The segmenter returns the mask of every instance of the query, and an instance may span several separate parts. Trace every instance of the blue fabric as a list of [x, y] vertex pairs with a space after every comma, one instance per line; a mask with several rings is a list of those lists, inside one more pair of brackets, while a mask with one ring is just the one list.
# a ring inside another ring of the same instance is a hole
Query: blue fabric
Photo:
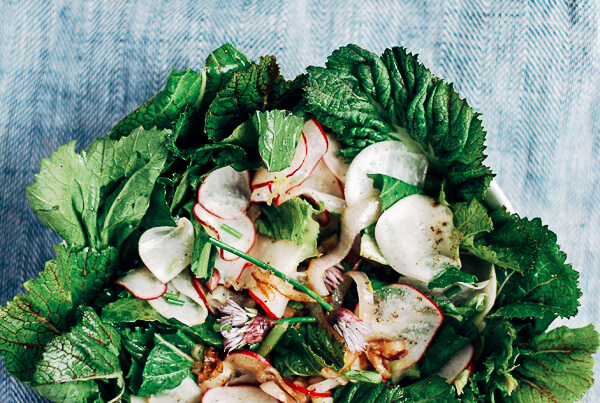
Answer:
[[[28, 206], [23, 187], [32, 182], [40, 161], [60, 145], [75, 139], [80, 146], [88, 146], [96, 136], [104, 134], [123, 116], [161, 89], [171, 68], [200, 67], [211, 50], [228, 41], [253, 58], [266, 54], [276, 54], [287, 78], [295, 75], [311, 64], [322, 65], [333, 49], [351, 42], [377, 52], [394, 45], [403, 45], [417, 54], [436, 74], [456, 83], [458, 89], [482, 115], [488, 134], [488, 162], [517, 211], [529, 217], [538, 216], [556, 232], [569, 261], [581, 272], [582, 299], [580, 313], [569, 325], [599, 324], [600, 282], [595, 272], [600, 256], [600, 207], [600, 105], [598, 49], [598, 4], [592, 0], [528, 2], [511, 0], [429, 1], [238, 1], [100, 1], [0, 0], [0, 276], [3, 285], [0, 295], [2, 305], [23, 289], [22, 283], [36, 274], [53, 255], [51, 246], [60, 240], [51, 231], [40, 226]], [[1, 371], [0, 376], [0, 402], [40, 402], [45, 400]], [[600, 402], [600, 385], [587, 394], [586, 402]]]

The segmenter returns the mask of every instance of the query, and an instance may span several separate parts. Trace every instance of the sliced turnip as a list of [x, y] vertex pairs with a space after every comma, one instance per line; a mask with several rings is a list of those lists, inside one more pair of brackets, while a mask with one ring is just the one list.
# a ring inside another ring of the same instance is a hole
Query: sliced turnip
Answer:
[[489, 187], [486, 192], [484, 202], [493, 210], [497, 210], [503, 207], [505, 207], [509, 213], [514, 213], [515, 210], [511, 203], [496, 182], [493, 179]]
[[336, 246], [332, 251], [321, 257], [311, 260], [308, 270], [308, 284], [314, 291], [321, 295], [326, 295], [329, 293], [324, 281], [324, 274], [327, 269], [341, 262], [347, 255], [351, 249], [354, 241], [363, 229], [372, 224], [376, 221], [381, 213], [381, 203], [377, 196], [372, 196], [361, 201], [356, 204], [347, 206], [342, 213], [341, 218], [341, 223], [340, 238]]
[[[259, 169], [255, 175], [252, 183], [253, 193], [251, 200], [256, 202], [261, 201], [268, 201], [275, 200], [280, 204], [279, 198], [292, 189], [300, 185], [307, 179], [328, 149], [328, 141], [326, 136], [319, 124], [313, 119], [306, 122], [303, 129], [302, 138], [296, 152], [291, 168], [293, 167], [295, 161], [301, 158], [297, 155], [303, 153], [301, 144], [305, 142], [306, 154], [300, 166], [291, 172], [286, 172], [287, 169], [280, 172], [270, 172], [263, 168]], [[263, 188], [269, 189], [270, 194], [266, 200], [264, 198], [266, 194]]]
[[323, 160], [329, 169], [344, 186], [346, 181], [346, 177], [349, 166], [346, 162], [343, 157], [338, 157], [337, 153], [341, 148], [340, 143], [332, 136], [328, 133], [326, 133], [329, 144], [328, 149], [326, 153], [323, 157]]
[[474, 348], [472, 343], [469, 343], [452, 356], [448, 362], [443, 366], [437, 374], [438, 375], [443, 378], [446, 379], [449, 384], [452, 384], [458, 375], [468, 367], [472, 360], [474, 352]]
[[[202, 401], [201, 391], [196, 382], [191, 377], [186, 377], [177, 388], [164, 391], [159, 394], [143, 400], [149, 403], [198, 403]], [[133, 398], [131, 402], [134, 402]]]
[[327, 167], [325, 163], [321, 160], [307, 179], [299, 186], [292, 189], [275, 199], [275, 204], [279, 205], [295, 196], [303, 195], [310, 199], [317, 204], [322, 203], [325, 210], [330, 212], [341, 213], [345, 206], [343, 188], [341, 183], [331, 172]]
[[[184, 303], [182, 305], [169, 302], [167, 298], [163, 297], [147, 301], [159, 314], [168, 319], [172, 317], [189, 326], [194, 326], [204, 323], [208, 315], [208, 311], [206, 307], [202, 302], [198, 303], [184, 295], [179, 295], [178, 300]], [[169, 287], [168, 292], [172, 293], [176, 293], [175, 287]]]
[[427, 282], [431, 281], [437, 274], [449, 267], [461, 268], [458, 250], [460, 239], [460, 233], [454, 228], [452, 212], [448, 207], [429, 197], [420, 195], [411, 195], [398, 201], [382, 214], [377, 223], [375, 230], [375, 237], [381, 252], [391, 267], [399, 273], [408, 276]]
[[[247, 215], [241, 212], [233, 219], [223, 219], [216, 216], [208, 211], [199, 204], [194, 205], [194, 215], [199, 222], [215, 233], [218, 239], [229, 245], [245, 252], [248, 252], [254, 244], [256, 232], [254, 224]], [[229, 252], [220, 250], [222, 259], [232, 261], [240, 258]]]
[[228, 260], [223, 259], [219, 254], [215, 260], [215, 267], [219, 272], [221, 276], [221, 280], [220, 283], [228, 285], [227, 284], [238, 279], [244, 267], [248, 263], [244, 259]]
[[369, 336], [369, 340], [376, 340], [403, 341], [408, 353], [399, 359], [393, 362], [393, 372], [401, 371], [411, 366], [420, 360], [435, 335], [443, 322], [443, 315], [439, 307], [424, 294], [415, 288], [405, 284], [393, 284], [376, 291], [374, 295], [375, 303], [375, 310], [373, 319], [368, 323], [373, 331], [373, 335]]
[[257, 386], [241, 385], [236, 386], [226, 386], [209, 389], [203, 396], [201, 402], [204, 403], [277, 403], [277, 400], [264, 392]]
[[276, 382], [272, 381], [268, 381], [263, 383], [259, 386], [261, 390], [277, 400], [277, 401], [285, 403], [296, 403], [296, 400], [286, 393]]
[[161, 282], [166, 283], [176, 276], [186, 267], [191, 264], [191, 257], [194, 241], [194, 232], [192, 223], [186, 218], [180, 218], [177, 223], [177, 227], [168, 227], [168, 226], [151, 228], [143, 233], [139, 241], [139, 253], [140, 257], [146, 266]]
[[165, 294], [167, 290], [167, 284], [161, 282], [146, 268], [142, 268], [137, 270], [128, 273], [128, 274], [116, 281], [116, 284], [121, 285], [133, 294], [137, 298], [145, 300], [150, 300], [158, 298]]
[[205, 178], [198, 191], [198, 202], [209, 212], [221, 218], [228, 219], [234, 219], [238, 217], [240, 212], [245, 212], [250, 203], [251, 190], [250, 185], [250, 175], [248, 171], [238, 172], [229, 166], [215, 170]]
[[427, 159], [424, 155], [409, 152], [404, 144], [398, 141], [385, 141], [370, 145], [359, 153], [352, 162], [347, 172], [345, 187], [346, 202], [351, 205], [371, 196], [380, 194], [378, 190], [373, 187], [373, 181], [366, 175], [371, 174], [384, 174], [401, 180], [414, 186], [421, 187], [425, 178], [428, 164]]

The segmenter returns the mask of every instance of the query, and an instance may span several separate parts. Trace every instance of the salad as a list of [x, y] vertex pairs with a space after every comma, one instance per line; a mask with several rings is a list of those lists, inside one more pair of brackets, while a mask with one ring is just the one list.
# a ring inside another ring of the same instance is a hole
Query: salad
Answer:
[[56, 402], [530, 402], [575, 402], [592, 386], [592, 356], [600, 343], [594, 327], [548, 329], [555, 319], [576, 316], [579, 303], [578, 273], [567, 262], [554, 234], [537, 219], [520, 218], [504, 200], [484, 162], [485, 136], [480, 117], [450, 85], [435, 76], [402, 47], [390, 48], [379, 56], [352, 44], [334, 51], [323, 67], [308, 67], [306, 73], [288, 81], [281, 76], [274, 56], [265, 56], [255, 63], [228, 43], [210, 54], [202, 70], [172, 71], [164, 90], [134, 111], [84, 151], [76, 152], [74, 142], [64, 145], [42, 162], [34, 183], [27, 187], [28, 200], [42, 224], [54, 230], [65, 241], [55, 246], [56, 257], [0, 313], [0, 348], [7, 370], [20, 381]]

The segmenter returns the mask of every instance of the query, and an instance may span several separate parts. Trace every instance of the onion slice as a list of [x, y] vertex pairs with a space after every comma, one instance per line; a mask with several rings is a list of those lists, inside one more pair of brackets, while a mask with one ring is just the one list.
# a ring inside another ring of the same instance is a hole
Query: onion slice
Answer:
[[374, 310], [374, 297], [372, 288], [368, 277], [365, 273], [357, 271], [350, 271], [344, 274], [352, 279], [356, 282], [359, 301], [358, 310], [358, 317], [366, 322], [370, 322], [373, 318]]

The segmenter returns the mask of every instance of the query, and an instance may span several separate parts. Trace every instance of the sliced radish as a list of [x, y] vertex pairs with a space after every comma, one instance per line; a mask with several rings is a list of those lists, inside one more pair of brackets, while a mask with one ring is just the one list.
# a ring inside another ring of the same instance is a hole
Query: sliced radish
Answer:
[[[305, 388], [301, 386], [297, 385], [292, 382], [285, 379], [284, 378], [284, 382], [291, 388], [299, 392], [308, 396], [315, 397], [329, 397], [331, 396], [331, 392], [327, 391], [328, 392], [317, 392], [316, 390]], [[336, 386], [340, 384], [336, 382]]]
[[[319, 124], [313, 118], [305, 123], [303, 130], [301, 143], [298, 147], [291, 167], [287, 168], [294, 168], [294, 170], [286, 173], [287, 169], [280, 172], [270, 172], [263, 168], [258, 170], [252, 182], [253, 194], [251, 198], [252, 201], [264, 201], [264, 188], [260, 197], [256, 194], [258, 189], [266, 187], [269, 191], [270, 195], [266, 201], [277, 200], [290, 190], [300, 185], [307, 179], [328, 149], [328, 141], [326, 136]], [[306, 149], [306, 154], [300, 166], [296, 169], [293, 162], [301, 159], [304, 146]]]
[[168, 227], [168, 226], [152, 228], [144, 232], [140, 238], [138, 250], [140, 257], [146, 266], [161, 282], [166, 283], [176, 276], [186, 267], [191, 264], [191, 257], [194, 241], [194, 232], [192, 223], [186, 218], [180, 218], [177, 223], [177, 227]]
[[373, 187], [373, 180], [366, 175], [371, 174], [384, 174], [401, 180], [414, 186], [422, 187], [426, 174], [428, 163], [427, 158], [423, 155], [409, 152], [404, 144], [398, 141], [384, 141], [370, 145], [360, 152], [351, 163], [347, 173], [345, 188], [345, 195], [348, 205], [354, 204], [370, 196], [378, 195], [379, 191]]
[[[186, 377], [179, 386], [173, 389], [164, 391], [159, 394], [143, 400], [144, 402], [153, 403], [198, 403], [202, 401], [201, 391], [196, 382], [191, 377]], [[134, 402], [133, 398], [131, 402]]]
[[448, 362], [444, 365], [437, 374], [441, 377], [446, 379], [449, 384], [452, 384], [458, 375], [466, 369], [467, 369], [472, 360], [474, 352], [474, 348], [472, 343], [469, 343], [452, 356]]
[[[295, 273], [299, 265], [307, 256], [306, 248], [303, 246], [290, 241], [258, 235], [255, 245], [250, 252], [251, 255], [276, 268], [280, 271], [288, 275]], [[240, 283], [244, 284], [245, 288], [249, 288], [249, 293], [254, 300], [260, 305], [271, 318], [279, 320], [282, 316], [289, 300], [274, 289], [272, 289], [270, 295], [265, 295], [257, 285], [251, 275], [252, 271], [256, 269], [256, 266], [250, 265], [245, 268], [240, 278]]]
[[238, 279], [244, 267], [247, 263], [247, 261], [243, 259], [229, 260], [224, 260], [219, 254], [215, 260], [215, 267], [219, 272], [221, 276], [221, 280], [220, 283], [228, 285], [227, 284]]
[[326, 153], [323, 157], [325, 163], [329, 169], [344, 186], [346, 181], [346, 177], [349, 166], [346, 162], [343, 157], [338, 157], [337, 154], [341, 147], [340, 143], [332, 136], [328, 133], [326, 133], [329, 145], [328, 149]]
[[238, 386], [230, 386], [213, 388], [208, 390], [203, 396], [201, 402], [205, 403], [277, 403], [277, 400], [264, 392], [258, 387], [245, 385], [245, 386], [240, 385]]
[[143, 268], [128, 273], [128, 274], [116, 281], [115, 283], [122, 286], [132, 293], [137, 298], [145, 300], [150, 300], [158, 298], [165, 294], [167, 290], [167, 284], [160, 282], [147, 268]]
[[[208, 315], [208, 311], [206, 307], [203, 303], [198, 303], [184, 295], [179, 295], [179, 300], [183, 301], [183, 305], [179, 305], [171, 303], [163, 297], [147, 301], [159, 314], [168, 319], [172, 317], [189, 326], [194, 326], [204, 323]], [[168, 291], [174, 293], [176, 292], [175, 287], [169, 287]]]
[[415, 288], [405, 284], [393, 284], [376, 291], [374, 295], [375, 303], [375, 310], [373, 319], [368, 323], [373, 331], [373, 335], [369, 336], [369, 340], [377, 340], [381, 339], [393, 341], [403, 341], [408, 352], [405, 356], [393, 362], [394, 372], [403, 370], [410, 367], [420, 360], [435, 335], [443, 322], [443, 315], [439, 307], [424, 294]]
[[375, 230], [375, 237], [381, 252], [391, 267], [399, 273], [408, 276], [427, 282], [431, 281], [437, 274], [449, 267], [461, 268], [459, 254], [460, 232], [454, 228], [452, 212], [448, 207], [429, 197], [420, 195], [411, 195], [398, 201], [382, 214], [377, 223]]
[[381, 202], [377, 196], [372, 196], [361, 201], [356, 204], [347, 206], [344, 210], [341, 216], [341, 223], [340, 238], [337, 244], [333, 250], [324, 256], [311, 260], [307, 274], [308, 283], [311, 288], [320, 295], [326, 295], [329, 293], [324, 281], [324, 274], [327, 269], [341, 262], [347, 255], [350, 251], [355, 240], [362, 230], [375, 222], [381, 213]]
[[[237, 294], [221, 285], [217, 286], [212, 292], [209, 292], [196, 277], [192, 275], [191, 278], [191, 284], [199, 298], [211, 314], [216, 314], [219, 306], [223, 305], [230, 296], [237, 302], [240, 302]], [[247, 304], [241, 304], [244, 306]]]
[[306, 180], [299, 186], [292, 189], [275, 199], [275, 204], [279, 205], [295, 196], [303, 195], [307, 197], [317, 204], [323, 203], [325, 210], [330, 212], [341, 213], [345, 206], [343, 187], [341, 183], [330, 171], [325, 163], [321, 160]]
[[[254, 244], [256, 232], [254, 224], [246, 214], [239, 212], [235, 219], [224, 219], [216, 216], [208, 211], [199, 204], [194, 205], [194, 215], [200, 223], [216, 233], [217, 238], [227, 244], [244, 252], [248, 252]], [[221, 249], [221, 257], [225, 260], [233, 261], [240, 258], [234, 254]]]
[[228, 219], [233, 219], [237, 218], [240, 212], [245, 212], [250, 203], [251, 190], [250, 185], [250, 176], [249, 172], [237, 172], [232, 167], [228, 166], [216, 170], [212, 172], [205, 178], [198, 191], [198, 202], [209, 212], [221, 218]]
[[192, 275], [191, 270], [184, 270], [177, 276], [171, 280], [171, 285], [180, 293], [191, 299], [195, 302], [200, 305], [205, 305], [205, 300], [201, 298], [194, 285], [193, 280], [196, 277]]

